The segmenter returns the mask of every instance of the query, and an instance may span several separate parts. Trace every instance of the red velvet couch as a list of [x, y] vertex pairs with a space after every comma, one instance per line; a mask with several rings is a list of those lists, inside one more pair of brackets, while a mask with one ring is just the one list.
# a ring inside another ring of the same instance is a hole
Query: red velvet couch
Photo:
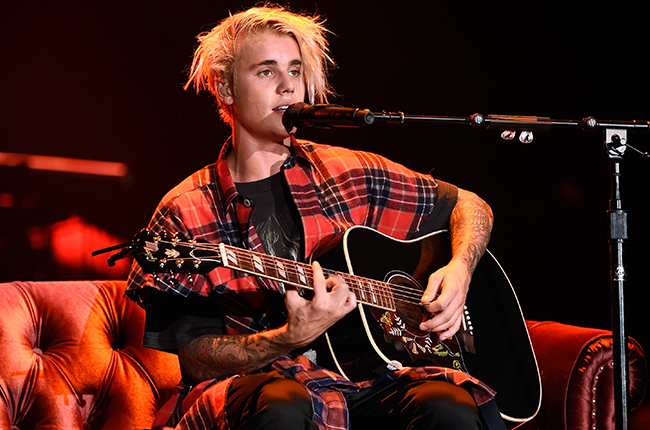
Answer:
[[[80, 429], [143, 429], [149, 427], [156, 412], [169, 397], [179, 378], [177, 357], [141, 347], [144, 318], [143, 310], [124, 298], [124, 281], [72, 281], [68, 282], [17, 282], [0, 284], [0, 430], [55, 429], [75, 430]], [[612, 374], [612, 341], [610, 332], [565, 325], [553, 322], [527, 322], [540, 367], [544, 392], [542, 407], [536, 418], [520, 427], [524, 429], [614, 429]], [[630, 340], [631, 406], [639, 405], [647, 383], [647, 366], [642, 349], [634, 340]]]

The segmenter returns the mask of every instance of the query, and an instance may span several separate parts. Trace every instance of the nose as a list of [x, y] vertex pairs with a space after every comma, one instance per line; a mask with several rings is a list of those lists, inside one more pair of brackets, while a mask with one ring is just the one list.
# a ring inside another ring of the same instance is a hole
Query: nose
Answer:
[[283, 94], [284, 93], [293, 93], [295, 90], [295, 83], [291, 76], [287, 75], [283, 75], [283, 78], [282, 78], [278, 88], [279, 92]]

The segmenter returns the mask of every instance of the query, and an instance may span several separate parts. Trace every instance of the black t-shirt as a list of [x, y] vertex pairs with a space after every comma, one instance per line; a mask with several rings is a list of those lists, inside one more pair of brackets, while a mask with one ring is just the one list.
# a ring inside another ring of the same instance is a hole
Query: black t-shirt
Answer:
[[252, 202], [254, 208], [252, 218], [252, 222], [267, 254], [296, 261], [302, 260], [302, 226], [299, 214], [291, 195], [282, 172], [268, 178], [255, 182], [235, 184], [238, 190], [242, 196]]
[[[163, 292], [146, 286], [141, 293], [146, 313], [145, 332], [142, 345], [152, 348], [171, 352], [175, 352], [193, 340], [205, 334], [224, 334], [225, 330], [222, 315], [233, 308], [224, 309], [224, 305], [217, 294], [207, 297], [181, 296], [171, 292]], [[252, 202], [254, 208], [252, 221], [266, 252], [271, 255], [294, 260], [302, 260], [302, 226], [299, 214], [282, 173], [278, 173], [272, 177], [250, 183], [235, 184], [242, 196]], [[422, 224], [415, 237], [419, 237], [438, 230], [448, 228], [450, 215], [457, 201], [457, 187], [439, 180], [438, 196], [434, 209]]]

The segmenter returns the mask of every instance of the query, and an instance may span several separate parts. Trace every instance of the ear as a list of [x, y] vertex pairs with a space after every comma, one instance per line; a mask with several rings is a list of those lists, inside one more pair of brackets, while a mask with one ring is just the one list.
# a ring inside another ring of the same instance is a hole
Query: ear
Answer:
[[218, 82], [217, 85], [217, 93], [220, 100], [227, 105], [232, 105], [233, 103], [233, 99], [231, 90], [230, 86], [226, 84], [223, 82]]

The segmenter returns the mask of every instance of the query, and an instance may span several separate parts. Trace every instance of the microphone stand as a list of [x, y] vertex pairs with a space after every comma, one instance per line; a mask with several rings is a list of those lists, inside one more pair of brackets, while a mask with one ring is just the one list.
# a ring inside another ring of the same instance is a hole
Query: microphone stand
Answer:
[[628, 147], [645, 157], [649, 157], [648, 152], [644, 153], [627, 144], [627, 132], [639, 129], [650, 130], [650, 121], [603, 121], [590, 117], [580, 120], [558, 120], [542, 117], [518, 116], [500, 116], [475, 114], [469, 117], [408, 115], [398, 112], [385, 112], [374, 112], [374, 122], [396, 123], [401, 124], [407, 121], [455, 124], [468, 124], [472, 126], [503, 130], [502, 137], [509, 140], [515, 137], [516, 131], [520, 132], [520, 140], [525, 143], [532, 142], [532, 131], [548, 131], [552, 128], [570, 128], [588, 131], [603, 129], [605, 137], [605, 148], [610, 160], [610, 170], [612, 189], [612, 195], [607, 213], [609, 218], [610, 282], [612, 298], [612, 329], [614, 336], [614, 358], [615, 420], [617, 430], [628, 430], [629, 390], [628, 344], [625, 326], [624, 295], [626, 279], [626, 269], [623, 261], [624, 253], [624, 243], [628, 239], [627, 228], [627, 212], [622, 208], [621, 191], [621, 173], [620, 164], [624, 151]]

